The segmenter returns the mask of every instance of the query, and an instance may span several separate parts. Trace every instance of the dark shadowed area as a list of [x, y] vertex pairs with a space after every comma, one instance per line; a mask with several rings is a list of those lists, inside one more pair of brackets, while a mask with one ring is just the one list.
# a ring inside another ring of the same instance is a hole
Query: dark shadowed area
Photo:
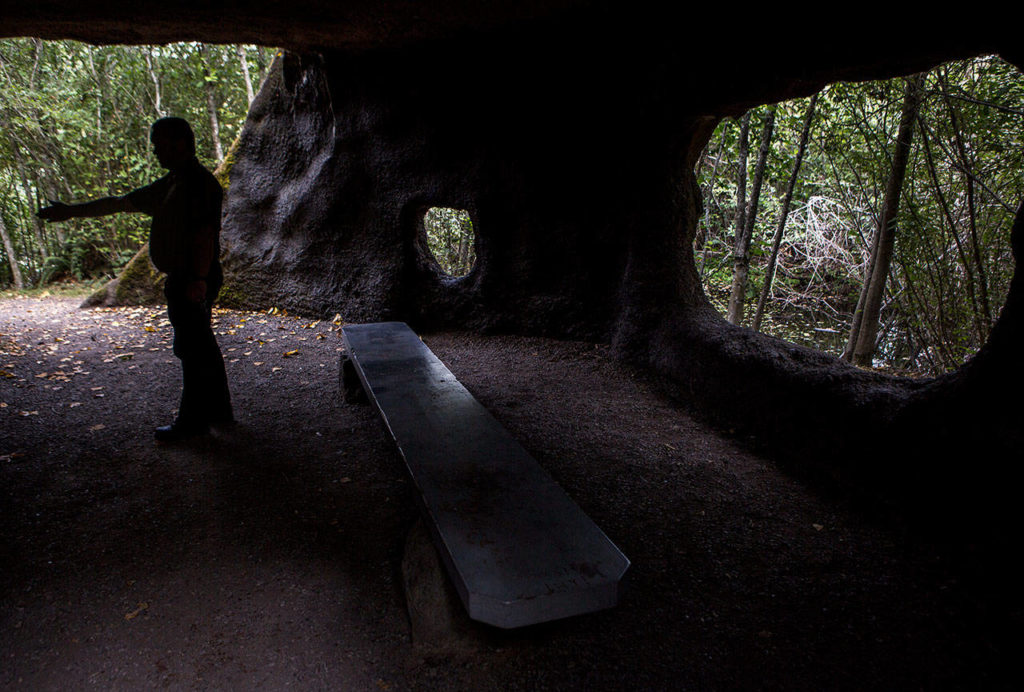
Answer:
[[605, 346], [527, 337], [485, 337], [462, 333], [427, 334], [425, 341], [634, 561], [622, 605], [610, 611], [514, 632], [486, 631], [471, 651], [449, 655], [411, 644], [398, 568], [404, 537], [415, 519], [415, 503], [400, 460], [371, 407], [342, 403], [337, 384], [338, 326], [261, 313], [221, 312], [216, 318], [240, 417], [238, 427], [180, 447], [157, 447], [149, 436], [176, 398], [175, 364], [159, 308], [80, 311], [70, 301], [0, 300], [3, 367], [0, 466], [3, 574], [0, 578], [0, 686], [29, 689], [186, 687], [344, 689], [669, 689], [692, 688], [845, 689], [996, 685], [1011, 647], [1004, 614], [983, 599], [984, 589], [940, 551], [908, 540], [897, 527], [876, 525], [848, 505], [823, 499], [660, 395], [646, 377], [614, 362]]

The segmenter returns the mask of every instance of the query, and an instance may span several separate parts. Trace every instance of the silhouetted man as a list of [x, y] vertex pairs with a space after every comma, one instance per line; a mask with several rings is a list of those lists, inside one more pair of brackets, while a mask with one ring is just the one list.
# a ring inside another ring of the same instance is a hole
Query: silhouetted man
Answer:
[[169, 170], [168, 174], [151, 184], [119, 197], [109, 197], [79, 204], [55, 203], [38, 211], [38, 216], [47, 221], [62, 221], [72, 217], [95, 217], [121, 212], [141, 212], [152, 216], [149, 250], [153, 264], [167, 275], [165, 289], [169, 318], [174, 330], [173, 352], [182, 362], [183, 390], [177, 417], [171, 425], [156, 428], [155, 435], [158, 441], [174, 441], [208, 432], [210, 425], [231, 423], [233, 418], [223, 359], [211, 327], [211, 307], [221, 287], [223, 278], [219, 257], [219, 236], [223, 191], [213, 175], [196, 159], [194, 135], [188, 123], [180, 118], [163, 118], [153, 123], [151, 130], [151, 142], [160, 165]]

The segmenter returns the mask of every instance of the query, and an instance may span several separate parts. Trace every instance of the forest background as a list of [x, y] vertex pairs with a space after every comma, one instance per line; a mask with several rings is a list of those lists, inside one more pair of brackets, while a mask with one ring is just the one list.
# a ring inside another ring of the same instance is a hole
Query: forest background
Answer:
[[[953, 63], [904, 79], [829, 86], [814, 97], [759, 107], [720, 124], [696, 167], [705, 203], [693, 250], [710, 300], [733, 322], [853, 360], [856, 339], [871, 346], [861, 363], [905, 374], [936, 374], [957, 368], [984, 343], [1004, 301], [1014, 266], [1008, 242], [1012, 217], [1024, 194], [1024, 76], [996, 57]], [[0, 39], [0, 287], [39, 287], [56, 281], [97, 279], [114, 275], [145, 243], [149, 223], [138, 214], [43, 225], [33, 214], [48, 198], [76, 201], [124, 193], [163, 174], [150, 153], [147, 130], [154, 119], [167, 115], [186, 117], [195, 128], [200, 162], [212, 169], [226, 157], [276, 52], [268, 48], [187, 43], [162, 46], [92, 46], [76, 42]], [[428, 242], [443, 271], [456, 277], [469, 272], [474, 262], [472, 219], [460, 210], [431, 209], [423, 220]]]

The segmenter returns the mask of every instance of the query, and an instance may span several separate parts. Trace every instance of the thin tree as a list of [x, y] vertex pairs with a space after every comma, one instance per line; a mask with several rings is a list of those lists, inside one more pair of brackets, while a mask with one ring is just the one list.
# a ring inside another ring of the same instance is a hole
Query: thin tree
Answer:
[[[924, 153], [924, 160], [932, 185], [936, 201], [948, 226], [962, 266], [966, 275], [966, 287], [971, 306], [971, 310], [979, 343], [983, 342], [987, 335], [987, 327], [992, 322], [983, 322], [975, 289], [974, 267], [968, 258], [955, 221], [953, 212], [947, 200], [938, 176], [937, 169], [929, 142], [929, 138], [926, 124], [919, 117], [918, 122], [921, 141], [921, 147]], [[949, 280], [944, 276], [943, 282]], [[973, 216], [973, 208], [969, 209]]]
[[733, 241], [734, 249], [738, 244], [745, 230], [747, 209], [747, 165], [749, 154], [749, 134], [751, 115], [751, 111], [747, 111], [741, 119], [738, 140], [738, 152], [736, 184], [735, 232]]
[[202, 67], [207, 106], [211, 129], [211, 136], [214, 158], [218, 165], [224, 160], [223, 151], [220, 139], [220, 130], [217, 106], [216, 88], [215, 83], [216, 79], [210, 70], [207, 54], [207, 46], [199, 43], [199, 54]]
[[765, 278], [752, 323], [752, 327], [755, 331], [759, 331], [766, 301], [771, 289], [778, 256], [785, 227], [788, 217], [796, 184], [806, 149], [817, 102], [818, 94], [814, 94], [808, 105], [797, 153], [780, 212], [779, 221], [773, 239], [772, 246], [765, 274]]
[[15, 288], [21, 291], [24, 287], [23, 279], [20, 270], [12, 241], [8, 233], [2, 214], [0, 214], [0, 234], [10, 267]]
[[974, 273], [977, 277], [981, 303], [984, 315], [984, 332], [981, 339], [987, 338], [987, 333], [993, 323], [993, 318], [988, 293], [988, 281], [979, 243], [976, 220], [977, 216], [975, 194], [974, 176], [971, 171], [973, 167], [964, 139], [959, 112], [950, 98], [950, 90], [944, 69], [939, 74], [939, 81], [944, 102], [949, 113], [957, 150], [965, 180], [968, 209], [969, 227], [975, 268]]
[[250, 105], [254, 99], [254, 93], [247, 60], [245, 45], [238, 45], [237, 49], [243, 81], [246, 88], [247, 100]]
[[758, 210], [759, 200], [768, 154], [769, 154], [777, 106], [773, 105], [767, 113], [762, 131], [759, 152], [755, 170], [748, 210], [744, 215], [744, 221], [742, 230], [735, 239], [733, 277], [727, 316], [728, 321], [736, 325], [742, 321], [746, 288], [749, 271], [750, 257], [750, 246]]
[[[25, 199], [32, 200], [33, 186], [30, 184], [26, 170], [26, 165], [22, 156], [20, 146], [8, 135], [8, 143], [22, 189], [22, 193]], [[50, 252], [49, 244], [46, 239], [42, 223], [33, 214], [28, 213], [29, 220], [35, 239], [40, 262], [42, 262]], [[63, 243], [63, 233], [61, 233], [60, 242]], [[18, 195], [17, 199], [22, 199], [22, 195]]]
[[167, 115], [162, 103], [162, 93], [161, 84], [157, 70], [157, 62], [156, 57], [153, 53], [152, 47], [146, 47], [143, 51], [143, 56], [147, 66], [147, 70], [154, 87], [154, 108], [157, 118], [161, 118]]
[[873, 240], [872, 253], [847, 346], [844, 356], [857, 365], [870, 365], [875, 351], [882, 300], [892, 260], [896, 229], [896, 219], [911, 148], [914, 126], [920, 106], [923, 74], [918, 74], [906, 80], [901, 117], [881, 215]]
[[[708, 177], [703, 195], [706, 201], [704, 205], [704, 222], [703, 227], [698, 227], [696, 242], [697, 247], [706, 248], [706, 240], [710, 227], [710, 206], [715, 203], [714, 187], [719, 167], [723, 157], [726, 139], [726, 131], [722, 129], [719, 139], [717, 150], [714, 155], [714, 163]], [[702, 169], [710, 155], [706, 152], [700, 159], [700, 164], [694, 175], [699, 178]]]

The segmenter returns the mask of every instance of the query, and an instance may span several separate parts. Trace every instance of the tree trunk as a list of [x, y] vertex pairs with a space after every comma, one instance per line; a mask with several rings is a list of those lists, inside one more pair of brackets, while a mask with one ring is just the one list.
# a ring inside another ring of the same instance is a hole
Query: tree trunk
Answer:
[[[747, 209], [746, 189], [747, 183], [747, 162], [749, 154], [749, 129], [751, 117], [751, 111], [747, 111], [741, 119], [738, 147], [739, 147], [738, 158], [737, 184], [735, 220], [734, 251], [735, 258], [735, 248], [739, 246], [745, 230]], [[731, 315], [731, 297], [729, 315]], [[734, 321], [727, 316], [730, 322]]]
[[958, 110], [954, 107], [949, 91], [944, 69], [940, 74], [940, 81], [944, 101], [949, 113], [955, 137], [956, 146], [967, 188], [969, 230], [971, 235], [973, 258], [977, 277], [984, 320], [984, 329], [980, 337], [983, 344], [993, 323], [993, 318], [988, 293], [988, 281], [981, 253], [976, 224], [976, 209], [973, 167], [964, 140]]
[[237, 51], [244, 83], [246, 88], [248, 102], [250, 105], [255, 98], [247, 60], [245, 48], [242, 44], [237, 46]]
[[764, 283], [758, 302], [752, 324], [753, 331], [759, 331], [765, 304], [771, 289], [779, 251], [792, 200], [795, 187], [808, 141], [818, 96], [816, 93], [810, 100], [805, 118], [792, 173], [789, 179], [779, 218], [779, 222], [773, 238], [772, 248], [766, 270]]
[[217, 111], [217, 104], [215, 80], [210, 71], [207, 59], [207, 49], [204, 44], [200, 44], [199, 51], [204, 80], [204, 85], [207, 101], [207, 108], [210, 121], [212, 146], [214, 159], [218, 165], [223, 161], [223, 152], [219, 134], [219, 121]]
[[921, 146], [923, 150], [927, 170], [940, 208], [945, 218], [966, 276], [966, 286], [971, 306], [972, 316], [979, 341], [979, 345], [984, 342], [987, 336], [987, 329], [982, 320], [981, 312], [975, 291], [975, 278], [972, 265], [966, 254], [953, 214], [940, 183], [930, 145], [925, 123], [920, 118], [918, 123], [921, 134]]
[[882, 299], [892, 259], [896, 228], [896, 218], [912, 142], [913, 128], [920, 105], [920, 94], [923, 76], [919, 74], [907, 80], [899, 130], [879, 226], [876, 232], [876, 250], [870, 280], [864, 287], [863, 309], [853, 352], [853, 363], [863, 366], [870, 365], [875, 351]]
[[[31, 203], [33, 190], [28, 178], [24, 161], [19, 147], [9, 136], [8, 141], [21, 185], [25, 196]], [[32, 227], [37, 247], [37, 251], [41, 264], [51, 252], [45, 237], [42, 223], [34, 214], [30, 207], [27, 216]]]
[[257, 50], [256, 55], [257, 79], [257, 83], [262, 86], [263, 81], [267, 74], [268, 68], [264, 50], [262, 46], [259, 46], [259, 50]]
[[156, 69], [156, 60], [152, 53], [152, 48], [147, 47], [143, 52], [149, 75], [154, 87], [154, 108], [157, 118], [163, 118], [166, 114], [162, 105], [162, 91], [158, 73]]
[[[715, 204], [714, 187], [720, 163], [722, 159], [726, 139], [724, 129], [719, 138], [717, 150], [714, 156], [714, 163], [707, 181], [705, 191], [703, 196], [706, 201], [703, 206], [704, 222], [703, 226], [698, 225], [695, 238], [695, 246], [699, 248], [705, 248], [708, 234], [710, 230], [710, 205]], [[701, 166], [705, 163], [706, 156], [701, 156]], [[699, 170], [694, 173], [699, 178], [700, 174]], [[702, 262], [702, 272], [705, 263]]]
[[768, 154], [770, 150], [771, 141], [777, 107], [773, 105], [769, 110], [764, 123], [749, 205], [749, 210], [746, 214], [742, 234], [737, 236], [734, 249], [734, 257], [733, 278], [727, 317], [728, 321], [734, 324], [742, 323], [746, 288], [750, 261], [750, 246], [758, 209], [759, 200]]
[[0, 234], [9, 263], [11, 269], [13, 282], [16, 289], [21, 290], [24, 288], [24, 284], [13, 245], [3, 220], [2, 215], [0, 215]]
[[33, 38], [33, 65], [28, 84], [28, 92], [34, 92], [36, 88], [36, 78], [38, 74], [39, 63], [41, 61], [43, 49], [43, 41], [38, 38]]

